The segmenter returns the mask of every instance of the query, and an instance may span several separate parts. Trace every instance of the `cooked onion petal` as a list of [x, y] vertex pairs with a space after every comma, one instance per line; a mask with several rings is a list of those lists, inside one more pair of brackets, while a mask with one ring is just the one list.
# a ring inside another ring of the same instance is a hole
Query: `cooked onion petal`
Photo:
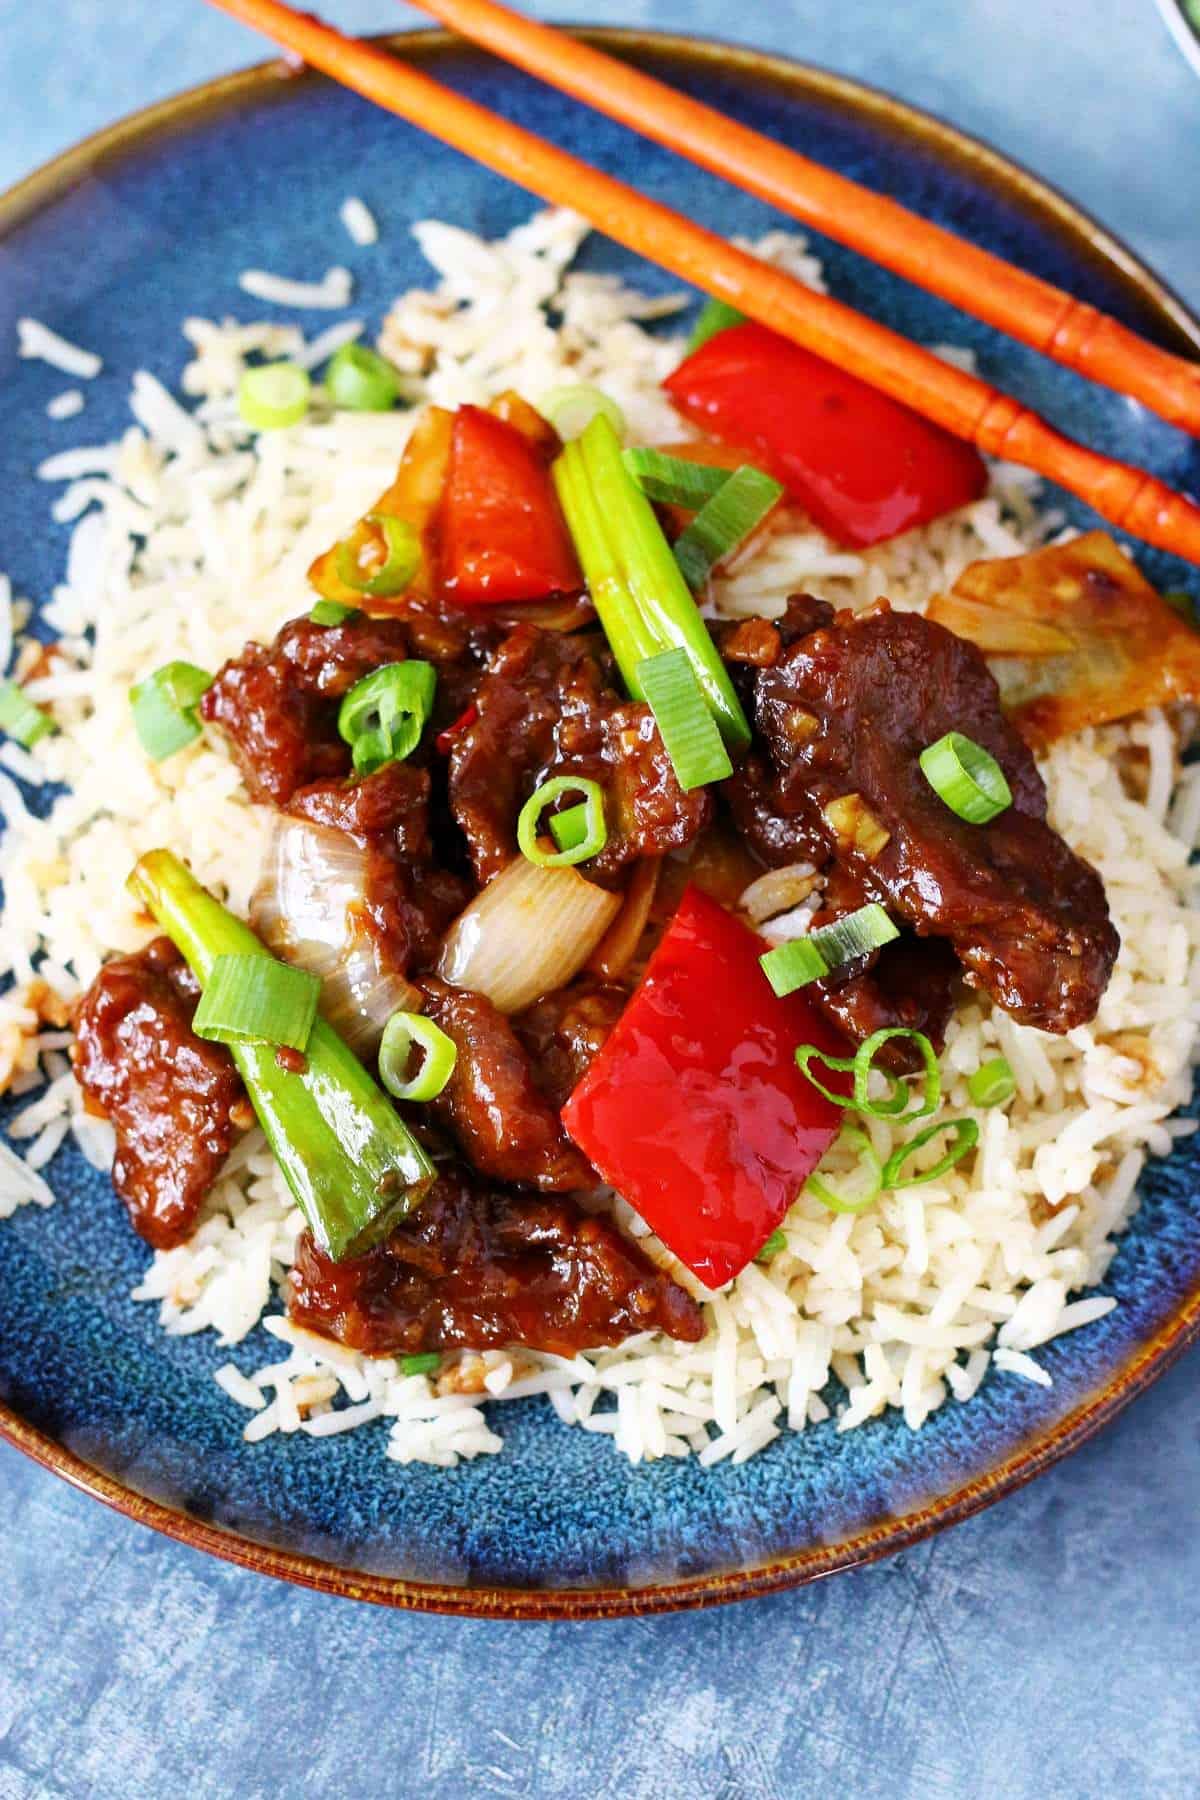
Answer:
[[1110, 722], [1146, 708], [1200, 698], [1200, 636], [1158, 595], [1107, 532], [1092, 531], [1070, 542], [1011, 558], [973, 563], [962, 573], [950, 594], [934, 598], [927, 615], [977, 645], [993, 662], [1004, 705], [1026, 737], [1042, 744], [1089, 726]]
[[583, 967], [621, 907], [621, 897], [594, 885], [570, 867], [539, 867], [518, 856], [495, 876], [452, 925], [443, 946], [438, 972], [448, 983], [486, 995], [502, 1013], [513, 1013], [562, 986]]
[[318, 976], [322, 983], [321, 1013], [358, 1053], [376, 1049], [387, 1021], [395, 1011], [420, 1011], [423, 996], [397, 972], [390, 969], [365, 911], [367, 861], [366, 852], [344, 833], [281, 814], [275, 821], [260, 880], [251, 903], [251, 925], [276, 954]]
[[591, 957], [588, 966], [592, 972], [609, 981], [618, 979], [636, 955], [648, 922], [661, 870], [661, 859], [655, 858], [641, 858], [635, 866], [623, 899], [621, 909]]

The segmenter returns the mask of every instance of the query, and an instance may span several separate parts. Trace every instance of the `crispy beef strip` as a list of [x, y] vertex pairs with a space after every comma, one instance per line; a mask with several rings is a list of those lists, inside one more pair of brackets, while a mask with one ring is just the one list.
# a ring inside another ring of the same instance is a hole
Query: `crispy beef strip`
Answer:
[[235, 1112], [245, 1101], [244, 1089], [226, 1048], [195, 1038], [190, 1027], [201, 990], [171, 941], [160, 936], [139, 953], [105, 963], [79, 1005], [75, 1020], [74, 1070], [90, 1107], [110, 1119], [118, 1138], [112, 1180], [139, 1235], [156, 1249], [171, 1249], [190, 1237], [203, 1201], [235, 1139]]
[[337, 702], [365, 673], [408, 656], [408, 633], [400, 621], [356, 616], [335, 627], [323, 627], [302, 616], [287, 623], [268, 648], [252, 642], [222, 667], [200, 704], [204, 720], [221, 725], [231, 740], [237, 761], [252, 799], [284, 806], [299, 786], [347, 773], [351, 754], [336, 732]]
[[[1099, 877], [1046, 823], [1046, 794], [1032, 754], [1001, 712], [997, 685], [976, 647], [919, 615], [894, 613], [884, 606], [856, 617], [845, 614], [794, 643], [757, 676], [757, 720], [778, 772], [780, 801], [787, 813], [804, 817], [868, 892], [920, 935], [948, 938], [969, 978], [1021, 1022], [1062, 1033], [1093, 1018], [1109, 977], [1119, 944]], [[1014, 804], [986, 826], [960, 820], [928, 784], [919, 766], [920, 751], [952, 729], [967, 734], [997, 758], [1011, 786]], [[859, 829], [849, 835], [843, 809], [831, 818], [824, 809], [849, 796]]]
[[[960, 975], [959, 964], [949, 944], [941, 938], [920, 938], [908, 931], [882, 948], [845, 965], [826, 978], [810, 984], [804, 992], [855, 1045], [883, 1029], [903, 1028], [922, 1032], [940, 1053], [954, 1006]], [[851, 871], [835, 864], [829, 870], [820, 910], [812, 918], [816, 929], [865, 905], [871, 897]], [[913, 1073], [922, 1065], [912, 1045], [900, 1040], [884, 1044], [876, 1060], [895, 1073]]]
[[458, 1169], [439, 1178], [414, 1214], [378, 1249], [361, 1258], [335, 1265], [304, 1235], [288, 1281], [288, 1315], [298, 1324], [372, 1355], [461, 1348], [483, 1349], [518, 1344], [566, 1356], [584, 1348], [618, 1344], [627, 1336], [650, 1328], [693, 1343], [704, 1334], [699, 1305], [603, 1217], [586, 1214], [570, 1200], [490, 1187]]
[[529, 1055], [506, 1018], [482, 995], [452, 987], [429, 975], [419, 983], [426, 997], [426, 1014], [455, 1041], [459, 1054], [453, 1076], [428, 1110], [454, 1135], [473, 1167], [487, 1177], [555, 1192], [593, 1187], [597, 1179], [586, 1160], [565, 1135], [558, 1112], [535, 1081]]
[[561, 1110], [619, 1020], [629, 997], [624, 988], [585, 975], [537, 1001], [512, 1019], [512, 1029], [530, 1057], [535, 1082], [556, 1110]]
[[552, 633], [522, 623], [498, 647], [475, 691], [478, 718], [457, 736], [450, 751], [450, 806], [467, 840], [477, 880], [484, 884], [516, 854], [516, 820], [522, 804], [545, 779], [564, 774], [597, 780], [606, 789], [608, 840], [603, 850], [587, 863], [587, 875], [604, 881], [641, 855], [661, 853], [688, 844], [711, 818], [711, 800], [703, 790], [683, 793], [648, 706], [620, 698], [610, 657], [593, 637]]

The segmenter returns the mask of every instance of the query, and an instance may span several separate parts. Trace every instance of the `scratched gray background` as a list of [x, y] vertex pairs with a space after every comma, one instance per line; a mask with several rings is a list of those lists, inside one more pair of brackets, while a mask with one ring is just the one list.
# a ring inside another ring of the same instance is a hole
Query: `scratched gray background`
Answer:
[[[532, 1800], [826, 1797], [836, 1800], [1102, 1800], [1180, 1800], [1200, 1790], [1200, 1528], [1200, 1356], [1192, 1355], [1101, 1439], [1040, 1482], [955, 1532], [889, 1562], [791, 1595], [702, 1615], [586, 1626], [498, 1625], [393, 1615], [290, 1589], [203, 1558], [115, 1517], [0, 1447], [0, 1800], [39, 1796], [188, 1797], [529, 1795]], [[1084, 202], [1200, 305], [1200, 92], [1147, 0], [592, 0], [540, 0], [541, 15], [682, 26], [783, 49], [884, 86], [986, 136]], [[77, 136], [135, 106], [259, 55], [258, 43], [193, 0], [0, 0], [0, 188]], [[327, 11], [352, 28], [383, 28], [410, 14], [386, 0], [328, 0]]]

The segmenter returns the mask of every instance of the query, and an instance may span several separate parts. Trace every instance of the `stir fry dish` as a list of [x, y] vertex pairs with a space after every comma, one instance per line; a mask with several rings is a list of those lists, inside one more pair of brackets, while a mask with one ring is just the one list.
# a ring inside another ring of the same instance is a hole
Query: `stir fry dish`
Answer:
[[[781, 619], [712, 629], [697, 599], [786, 494], [851, 546], [912, 527], [979, 495], [985, 475], [976, 453], [761, 328], [739, 324], [706, 339], [665, 384], [681, 411], [739, 457], [624, 448], [602, 395], [575, 397], [589, 420], [570, 443], [518, 395], [421, 417], [391, 487], [312, 567], [308, 609], [210, 675], [167, 665], [135, 694], [147, 754], [164, 757], [207, 724], [227, 742], [249, 794], [275, 815], [269, 855], [247, 922], [194, 882], [174, 846], [143, 856], [130, 888], [164, 935], [105, 965], [77, 1011], [75, 1071], [89, 1102], [117, 1131], [113, 1180], [137, 1232], [158, 1249], [186, 1241], [237, 1134], [257, 1115], [308, 1223], [287, 1295], [296, 1322], [371, 1354], [517, 1346], [568, 1355], [649, 1330], [696, 1341], [704, 1329], [698, 1302], [602, 1209], [608, 1183], [706, 1288], [719, 1288], [762, 1252], [845, 1123], [876, 1108], [924, 1121], [880, 1185], [902, 1185], [972, 1153], [978, 1127], [939, 1112], [937, 1058], [959, 991], [976, 987], [1018, 1020], [1060, 1034], [1093, 1019], [1119, 949], [1100, 878], [1047, 823], [1045, 790], [1022, 726], [1145, 697], [1199, 693], [1196, 641], [1103, 536], [968, 572], [932, 616], [895, 612], [884, 599], [856, 616], [797, 593]], [[722, 899], [720, 865], [740, 858], [764, 869], [804, 863], [819, 901], [807, 932], [770, 950]], [[1061, 687], [1007, 707], [984, 651], [1037, 663], [1042, 633]], [[1093, 642], [1121, 645], [1121, 669], [1098, 681]], [[1152, 611], [1180, 649], [1164, 662]]]

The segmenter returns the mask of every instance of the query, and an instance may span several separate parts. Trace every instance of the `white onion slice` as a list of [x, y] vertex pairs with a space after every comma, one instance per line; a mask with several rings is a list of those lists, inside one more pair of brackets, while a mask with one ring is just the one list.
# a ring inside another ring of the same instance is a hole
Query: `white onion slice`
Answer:
[[321, 1013], [358, 1053], [375, 1051], [389, 1017], [397, 1010], [420, 1010], [423, 996], [401, 976], [386, 968], [364, 910], [368, 855], [346, 833], [282, 814], [276, 818], [257, 889], [251, 903], [251, 924], [274, 953], [318, 976], [322, 983]]
[[450, 984], [484, 994], [502, 1013], [514, 1013], [568, 982], [583, 967], [622, 905], [621, 898], [584, 879], [573, 867], [540, 867], [519, 856], [495, 876], [452, 925], [443, 946], [438, 973]]

